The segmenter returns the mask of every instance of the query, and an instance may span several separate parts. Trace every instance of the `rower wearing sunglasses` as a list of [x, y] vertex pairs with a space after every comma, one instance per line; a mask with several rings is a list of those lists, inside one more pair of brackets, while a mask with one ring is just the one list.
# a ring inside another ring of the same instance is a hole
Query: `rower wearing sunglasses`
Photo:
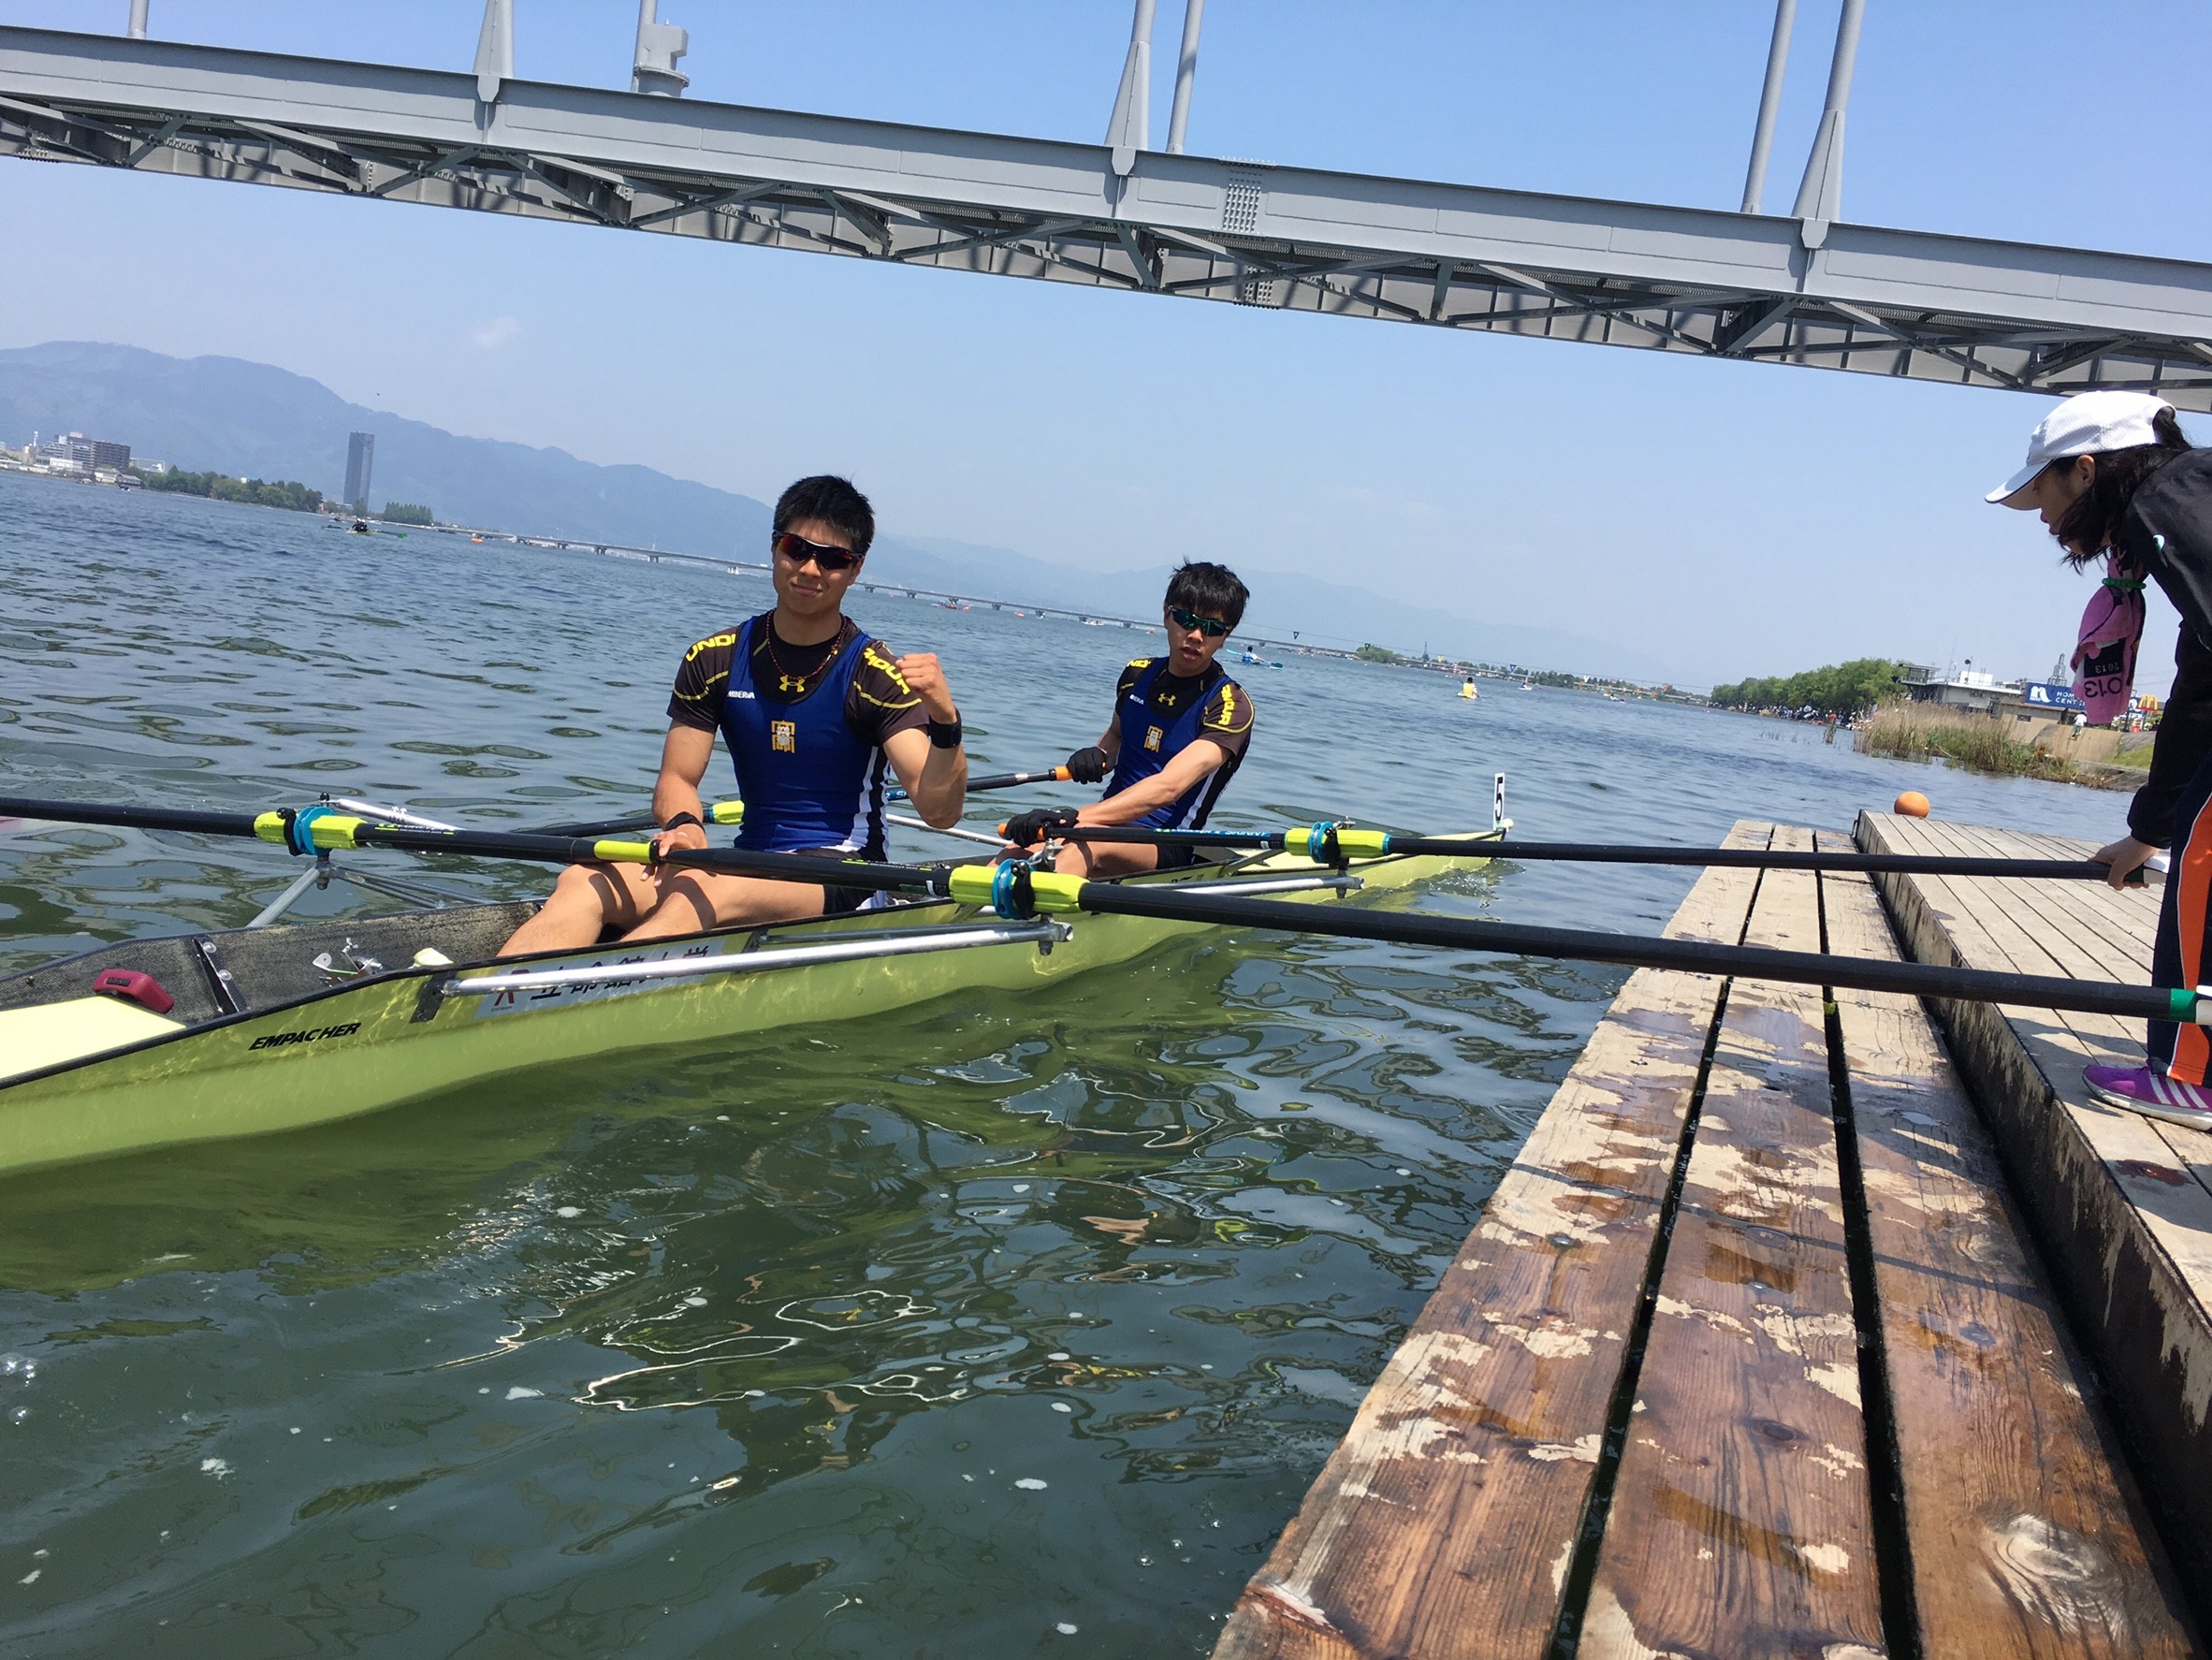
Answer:
[[[734, 763], [745, 813], [735, 845], [749, 850], [884, 859], [885, 768], [895, 771], [919, 816], [934, 827], [951, 826], [961, 814], [968, 773], [959, 716], [934, 653], [895, 656], [841, 612], [872, 539], [875, 522], [869, 502], [845, 478], [819, 476], [800, 480], [782, 493], [772, 518], [774, 609], [694, 643], [678, 667], [653, 805], [661, 851], [708, 845], [699, 788], [720, 735]], [[808, 918], [860, 908], [869, 897], [862, 891], [656, 866], [589, 864], [564, 869], [546, 903], [503, 945], [501, 955], [589, 946], [614, 928], [625, 942], [689, 934], [718, 926]]]
[[[1185, 562], [1171, 575], [1162, 612], [1170, 648], [1165, 656], [1136, 660], [1124, 668], [1117, 688], [1113, 716], [1099, 744], [1069, 756], [1068, 772], [1076, 782], [1108, 782], [1105, 798], [1082, 808], [1046, 808], [1016, 815], [1003, 828], [1012, 849], [1027, 856], [1074, 824], [1188, 829], [1201, 827], [1244, 758], [1256, 716], [1249, 695], [1215, 661], [1243, 615], [1249, 592], [1234, 573], [1215, 562]], [[1131, 844], [1070, 842], [1055, 852], [1055, 868], [1068, 873], [1106, 876], [1187, 865], [1196, 856], [1190, 849]]]

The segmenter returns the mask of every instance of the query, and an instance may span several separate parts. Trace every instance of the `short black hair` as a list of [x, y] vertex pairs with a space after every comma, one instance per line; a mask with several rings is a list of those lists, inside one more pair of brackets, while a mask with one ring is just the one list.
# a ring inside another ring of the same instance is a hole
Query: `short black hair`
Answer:
[[876, 525], [871, 503], [849, 479], [833, 475], [817, 475], [800, 479], [786, 488], [775, 505], [771, 534], [781, 534], [798, 521], [814, 520], [827, 525], [848, 538], [853, 554], [865, 557], [872, 542]]
[[1250, 593], [1244, 583], [1227, 567], [1214, 562], [1186, 561], [1173, 572], [1166, 592], [1165, 604], [1215, 616], [1233, 630], [1241, 621]]

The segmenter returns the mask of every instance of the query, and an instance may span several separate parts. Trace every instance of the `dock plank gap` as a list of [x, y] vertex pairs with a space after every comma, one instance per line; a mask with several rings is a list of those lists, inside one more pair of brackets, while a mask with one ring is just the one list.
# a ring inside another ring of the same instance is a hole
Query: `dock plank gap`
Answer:
[[[1646, 969], [1631, 975], [1223, 1630], [1217, 1660], [1564, 1660], [1877, 1659], [2198, 1655], [2212, 1498], [2203, 1421], [2212, 1395], [2212, 1328], [2197, 1292], [2212, 1275], [2212, 1140], [2085, 1104], [2080, 1061], [2141, 1044], [2119, 1022], [1903, 997]], [[1721, 868], [1706, 871], [1666, 929], [1674, 938], [1875, 956], [2146, 982], [2155, 900], [2078, 881], [1953, 881]], [[1866, 850], [2081, 857], [2074, 845], [1882, 817], [1856, 827]], [[1744, 821], [1724, 846], [1850, 852], [1843, 835]]]

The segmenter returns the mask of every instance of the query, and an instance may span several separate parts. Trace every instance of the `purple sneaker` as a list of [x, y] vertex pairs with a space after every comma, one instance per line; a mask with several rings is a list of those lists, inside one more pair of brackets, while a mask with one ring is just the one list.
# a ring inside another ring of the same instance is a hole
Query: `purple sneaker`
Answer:
[[2146, 1115], [2203, 1129], [2212, 1129], [2212, 1088], [2178, 1082], [2147, 1065], [2132, 1068], [2095, 1064], [2084, 1067], [2084, 1082], [2096, 1099], [2109, 1105], [2131, 1110]]

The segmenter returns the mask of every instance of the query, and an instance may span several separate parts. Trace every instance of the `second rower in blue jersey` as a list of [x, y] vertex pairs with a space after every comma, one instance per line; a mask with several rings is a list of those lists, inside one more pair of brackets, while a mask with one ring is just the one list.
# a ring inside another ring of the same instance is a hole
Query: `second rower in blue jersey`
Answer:
[[[772, 530], [774, 609], [693, 644], [678, 668], [653, 806], [662, 850], [707, 846], [699, 790], [720, 736], [730, 751], [745, 809], [737, 846], [764, 852], [808, 852], [882, 860], [885, 771], [895, 772], [923, 821], [942, 828], [960, 818], [968, 775], [958, 714], [934, 653], [895, 656], [842, 614], [842, 604], [872, 541], [875, 521], [867, 500], [844, 478], [801, 479], [777, 502]], [[805, 918], [853, 909], [866, 899], [865, 892], [676, 867], [589, 864], [564, 869], [546, 903], [502, 947], [501, 955], [589, 946], [612, 929], [627, 942], [688, 934], [715, 927]]]
[[[1008, 821], [1004, 831], [1012, 848], [1031, 856], [1059, 831], [1081, 824], [1193, 830], [1201, 826], [1244, 758], [1256, 718], [1250, 697], [1215, 661], [1243, 616], [1249, 591], [1231, 571], [1215, 562], [1186, 562], [1172, 575], [1163, 607], [1168, 654], [1130, 663], [1119, 677], [1113, 717], [1097, 746], [1073, 753], [1066, 764], [1076, 782], [1108, 781], [1106, 797], [1078, 810], [1041, 808]], [[1055, 868], [1071, 874], [1108, 876], [1189, 864], [1190, 850], [1148, 845], [1072, 841], [1055, 854]]]

